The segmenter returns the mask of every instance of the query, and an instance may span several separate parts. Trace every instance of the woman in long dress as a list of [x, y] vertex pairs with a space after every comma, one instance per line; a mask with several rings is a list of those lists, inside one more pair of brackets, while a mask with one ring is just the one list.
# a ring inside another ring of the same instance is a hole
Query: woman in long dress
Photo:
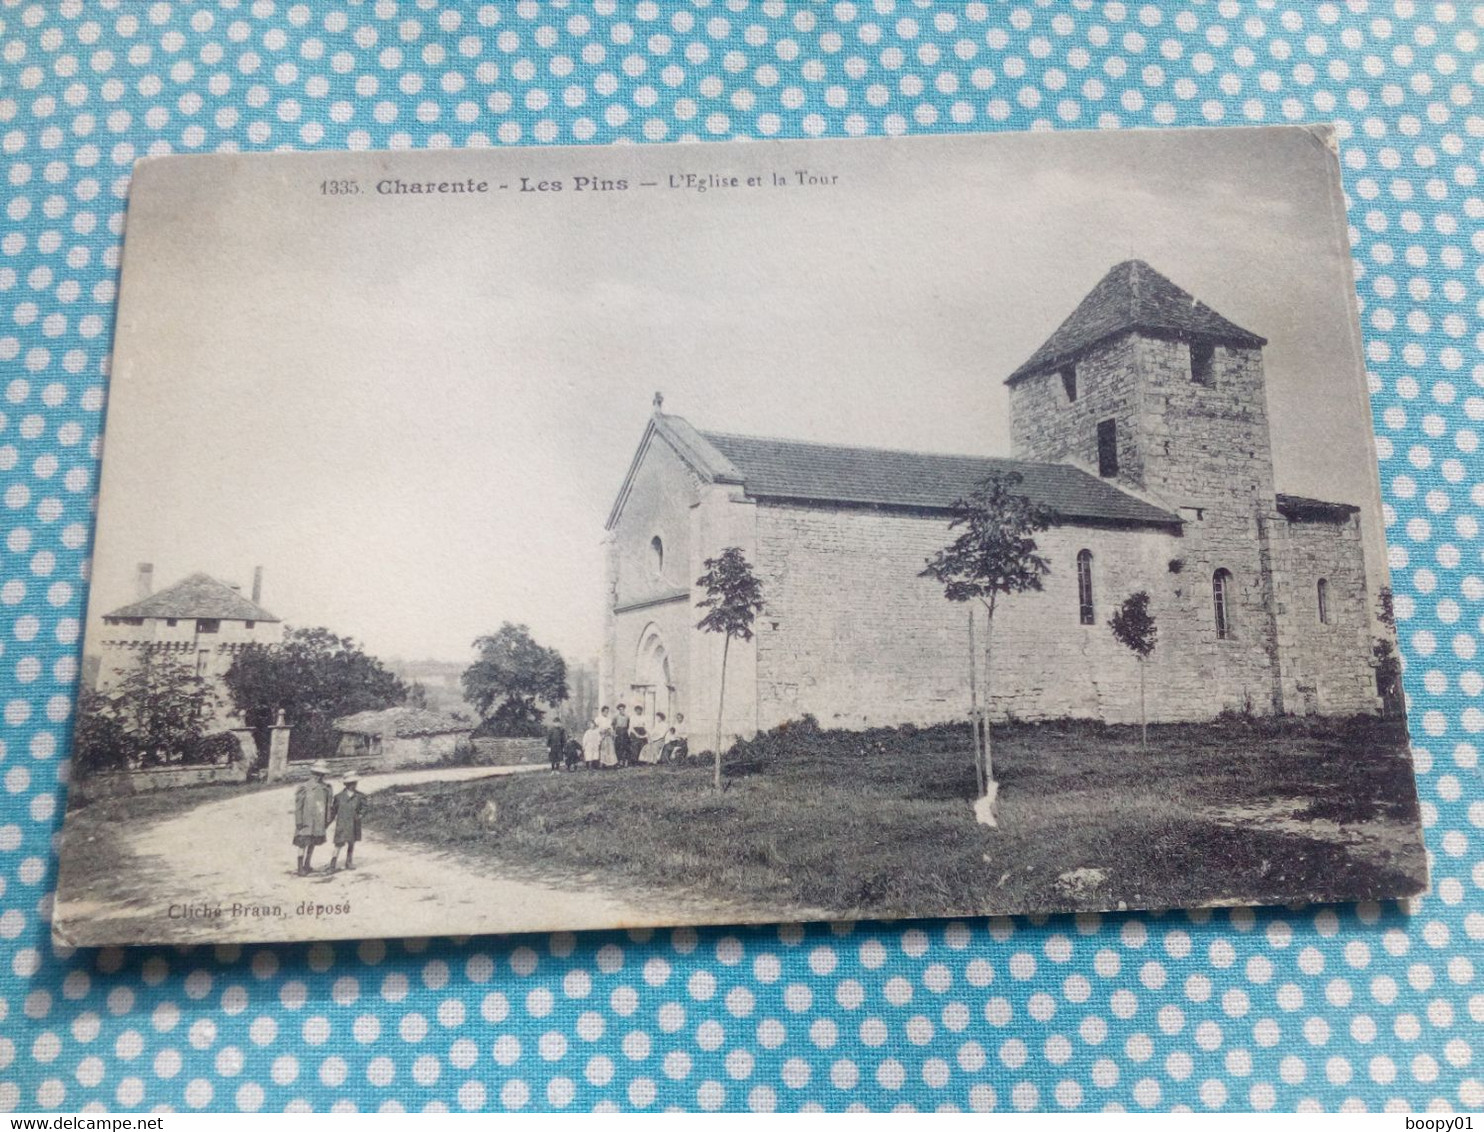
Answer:
[[667, 732], [666, 718], [663, 712], [656, 712], [652, 729], [648, 733], [647, 740], [638, 757], [639, 762], [648, 765], [658, 765], [661, 761], [662, 751]]
[[601, 710], [599, 715], [595, 721], [599, 732], [599, 765], [605, 768], [615, 768], [618, 764], [614, 735], [613, 721], [610, 715], [609, 708], [605, 706]]

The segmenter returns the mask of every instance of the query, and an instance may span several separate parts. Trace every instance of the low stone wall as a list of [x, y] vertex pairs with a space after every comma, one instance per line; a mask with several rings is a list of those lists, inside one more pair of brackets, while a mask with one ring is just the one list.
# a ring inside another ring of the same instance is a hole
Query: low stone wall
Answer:
[[[466, 760], [444, 752], [434, 759], [397, 757], [399, 753], [405, 756], [405, 751], [373, 756], [343, 756], [323, 760], [329, 771], [328, 777], [333, 780], [342, 778], [345, 773], [353, 771], [363, 775], [374, 775], [450, 764], [497, 765], [513, 765], [547, 761], [545, 740], [538, 738], [483, 738], [473, 740], [473, 757]], [[289, 762], [283, 780], [300, 781], [310, 778], [310, 760]]]
[[473, 740], [475, 754], [472, 761], [477, 765], [512, 765], [548, 761], [545, 740], [540, 738], [480, 738]]
[[177, 767], [160, 767], [99, 774], [80, 778], [72, 787], [82, 800], [90, 801], [189, 786], [212, 784], [241, 784], [247, 781], [248, 763], [244, 760], [237, 760], [224, 765]]
[[[328, 778], [339, 779], [346, 773], [372, 774], [396, 769], [376, 758], [345, 757], [322, 760], [329, 769]], [[302, 781], [311, 777], [309, 768], [314, 760], [289, 762], [283, 781]]]

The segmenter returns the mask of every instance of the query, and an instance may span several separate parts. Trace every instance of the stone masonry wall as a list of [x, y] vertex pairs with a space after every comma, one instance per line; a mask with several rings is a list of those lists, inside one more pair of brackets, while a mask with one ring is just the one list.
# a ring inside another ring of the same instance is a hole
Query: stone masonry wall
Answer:
[[1209, 386], [1191, 381], [1189, 344], [1141, 335], [1135, 338], [1141, 375], [1138, 417], [1134, 425], [1143, 438], [1144, 458], [1139, 485], [1176, 506], [1250, 513], [1254, 504], [1268, 511], [1274, 507], [1274, 481], [1262, 357], [1259, 349], [1216, 346], [1213, 362], [1214, 380]]
[[[1374, 670], [1370, 664], [1371, 613], [1359, 519], [1355, 515], [1339, 522], [1277, 520], [1267, 526], [1274, 564], [1279, 653], [1285, 710], [1299, 714], [1344, 714], [1377, 711], [1379, 707]], [[1322, 577], [1327, 583], [1326, 622], [1319, 621], [1318, 582]]]
[[[946, 517], [861, 509], [769, 504], [758, 506], [758, 562], [767, 606], [757, 621], [758, 726], [766, 728], [810, 712], [825, 726], [856, 727], [962, 719], [969, 705], [967, 606], [946, 601], [936, 581], [918, 576], [927, 557], [950, 540]], [[1225, 708], [1270, 710], [1271, 674], [1260, 646], [1216, 639], [1208, 576], [1168, 569], [1185, 551], [1185, 540], [1168, 532], [1065, 526], [1042, 533], [1037, 542], [1053, 567], [1042, 592], [1007, 598], [995, 615], [992, 677], [994, 716], [1028, 719], [1079, 717], [1131, 723], [1138, 715], [1138, 661], [1114, 639], [1106, 624], [1115, 604], [1137, 589], [1149, 590], [1161, 637], [1147, 671], [1148, 716], [1155, 720], [1209, 719]], [[1080, 624], [1075, 559], [1081, 548], [1093, 551], [1094, 625]]]
[[1170, 645], [1185, 649], [1214, 635], [1213, 575], [1222, 568], [1232, 575], [1228, 604], [1230, 627], [1228, 639], [1217, 642], [1220, 661], [1210, 672], [1226, 700], [1241, 699], [1240, 709], [1264, 713], [1282, 709], [1271, 579], [1260, 543], [1261, 525], [1277, 514], [1261, 354], [1259, 350], [1216, 346], [1213, 362], [1214, 380], [1207, 386], [1192, 381], [1188, 343], [1138, 335], [1136, 354], [1141, 373], [1138, 426], [1145, 451], [1142, 487], [1185, 518], [1183, 533], [1184, 586], [1169, 620]]
[[1118, 422], [1118, 449], [1120, 477], [1138, 483], [1142, 476], [1143, 458], [1135, 425], [1139, 392], [1135, 336], [1127, 334], [1095, 346], [1077, 362], [1077, 400], [1069, 401], [1060, 372], [1043, 373], [1019, 380], [1010, 390], [1012, 450], [1015, 458], [1051, 462], [1070, 461], [1095, 472], [1098, 466], [1097, 426], [1100, 421], [1111, 418]]

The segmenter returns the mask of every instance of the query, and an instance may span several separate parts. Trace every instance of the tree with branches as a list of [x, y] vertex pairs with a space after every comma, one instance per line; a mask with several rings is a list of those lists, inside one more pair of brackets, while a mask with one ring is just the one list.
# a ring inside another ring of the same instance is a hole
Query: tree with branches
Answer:
[[477, 733], [500, 736], [540, 736], [546, 709], [558, 708], [568, 697], [566, 662], [559, 651], [535, 642], [527, 625], [505, 622], [498, 631], [478, 637], [474, 643], [478, 657], [461, 676], [465, 699], [475, 707], [482, 720]]
[[211, 684], [195, 672], [194, 668], [163, 652], [145, 648], [115, 686], [105, 692], [88, 690], [81, 696], [74, 736], [74, 756], [79, 772], [88, 773], [166, 765], [188, 760], [200, 754], [199, 747], [211, 724], [217, 699]]
[[706, 591], [706, 597], [696, 605], [708, 611], [696, 627], [702, 631], [724, 634], [719, 701], [714, 750], [714, 789], [721, 791], [721, 737], [723, 724], [728, 654], [732, 639], [750, 640], [753, 636], [752, 624], [763, 607], [762, 587], [741, 549], [728, 546], [719, 557], [706, 559], [703, 564], [705, 572], [695, 583]]
[[1042, 580], [1050, 569], [1048, 561], [1039, 553], [1035, 535], [1047, 529], [1056, 519], [1055, 513], [1018, 491], [1023, 478], [1018, 472], [990, 473], [972, 492], [954, 503], [949, 528], [961, 532], [950, 544], [928, 559], [921, 576], [931, 576], [943, 586], [946, 599], [955, 602], [978, 602], [985, 612], [982, 713], [973, 669], [974, 657], [972, 606], [969, 620], [971, 684], [976, 772], [980, 799], [988, 800], [978, 810], [982, 820], [993, 825], [993, 808], [997, 785], [994, 778], [989, 720], [993, 622], [998, 603], [1011, 595], [1042, 590]]
[[1112, 614], [1108, 623], [1115, 638], [1136, 655], [1139, 665], [1139, 701], [1142, 747], [1148, 749], [1147, 732], [1145, 665], [1156, 645], [1157, 629], [1155, 619], [1149, 611], [1150, 594], [1141, 590], [1129, 595]]
[[291, 758], [326, 757], [334, 752], [338, 739], [333, 727], [335, 718], [404, 704], [409, 691], [404, 683], [350, 637], [343, 637], [326, 628], [288, 628], [281, 644], [251, 645], [239, 652], [222, 679], [233, 706], [253, 732], [261, 760], [266, 759], [269, 745], [269, 730], [280, 711], [291, 728]]

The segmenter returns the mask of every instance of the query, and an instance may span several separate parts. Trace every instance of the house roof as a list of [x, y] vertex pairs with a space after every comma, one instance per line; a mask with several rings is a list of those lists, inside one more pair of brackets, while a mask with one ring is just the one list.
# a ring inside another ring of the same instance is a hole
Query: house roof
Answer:
[[412, 737], [473, 731], [473, 725], [415, 707], [400, 706], [384, 709], [361, 712], [334, 720], [334, 728], [339, 732], [387, 737]]
[[1133, 329], [1182, 338], [1251, 346], [1265, 346], [1266, 339], [1232, 323], [1141, 260], [1129, 260], [1115, 265], [1033, 355], [1009, 376], [1005, 384], [1064, 365], [1105, 339]]
[[1360, 508], [1356, 505], [1323, 501], [1307, 497], [1282, 493], [1277, 493], [1276, 498], [1276, 509], [1286, 518], [1296, 521], [1320, 521], [1339, 522], [1359, 513]]
[[857, 447], [699, 431], [679, 416], [655, 413], [608, 520], [610, 530], [618, 519], [638, 466], [656, 435], [664, 438], [704, 482], [738, 484], [752, 498], [906, 508], [947, 512], [991, 473], [1020, 473], [1022, 493], [1068, 520], [1115, 522], [1165, 526], [1179, 524], [1179, 517], [1073, 465]]
[[201, 572], [197, 572], [174, 584], [145, 598], [114, 610], [105, 616], [125, 618], [196, 618], [249, 621], [278, 622], [278, 618], [231, 587]]

